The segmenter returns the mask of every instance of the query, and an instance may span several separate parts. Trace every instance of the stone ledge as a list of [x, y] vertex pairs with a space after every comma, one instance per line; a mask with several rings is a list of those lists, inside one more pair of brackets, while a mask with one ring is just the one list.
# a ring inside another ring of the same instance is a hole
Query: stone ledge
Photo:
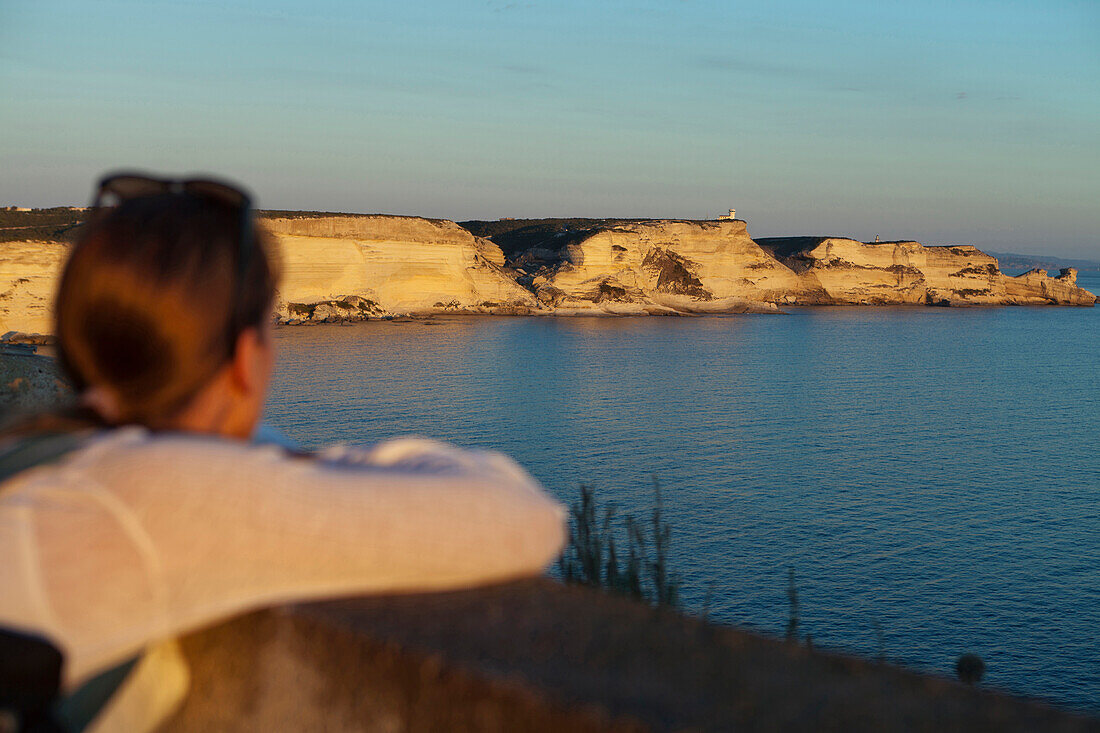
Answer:
[[815, 651], [741, 630], [711, 625], [595, 591], [536, 579], [462, 592], [352, 599], [256, 612], [186, 637], [182, 644], [192, 670], [192, 693], [165, 730], [530, 731], [753, 730], [1004, 731], [1100, 731], [1100, 720], [1072, 715], [1040, 704], [860, 659]]
[[52, 358], [35, 352], [35, 347], [18, 343], [0, 342], [0, 419], [32, 411], [49, 410], [65, 406], [73, 399], [72, 392]]

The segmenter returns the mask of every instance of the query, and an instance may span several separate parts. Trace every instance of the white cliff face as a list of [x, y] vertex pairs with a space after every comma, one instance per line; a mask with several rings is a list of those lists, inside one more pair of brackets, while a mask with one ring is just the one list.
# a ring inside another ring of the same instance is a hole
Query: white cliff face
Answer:
[[615, 313], [631, 303], [650, 313], [668, 310], [696, 312], [725, 312], [774, 308], [773, 302], [787, 302], [800, 287], [798, 276], [753, 242], [742, 220], [707, 222], [655, 221], [620, 223], [607, 226], [565, 249], [561, 263], [536, 277], [534, 283], [541, 302], [561, 308], [579, 308], [585, 305]]
[[1049, 277], [1046, 270], [1034, 269], [1015, 277], [1004, 276], [1006, 291], [1006, 302], [1017, 305], [1039, 305], [1058, 304], [1087, 306], [1097, 302], [1093, 293], [1076, 286], [1077, 270], [1073, 268], [1063, 268], [1058, 277]]
[[[499, 247], [453, 223], [407, 216], [308, 216], [264, 218], [279, 247], [283, 273], [279, 296], [279, 317], [285, 321], [352, 320], [389, 315], [446, 313], [655, 314], [772, 311], [785, 304], [944, 304], [948, 305], [1037, 304], [1093, 305], [1095, 295], [1077, 287], [1074, 269], [1052, 278], [1039, 269], [1014, 278], [1000, 274], [995, 259], [969, 246], [926, 247], [914, 242], [865, 243], [843, 238], [750, 239], [743, 220], [704, 222], [666, 221], [609, 222], [567, 232], [570, 245], [555, 249], [556, 228], [511, 254], [514, 262], [542, 263], [535, 271], [519, 271], [527, 287], [519, 283]], [[0, 242], [0, 332], [50, 333], [52, 327], [52, 300], [68, 246], [55, 241]]]
[[22, 241], [18, 242], [0, 242], [0, 335], [9, 331], [46, 334], [52, 331], [53, 300], [61, 267], [68, 253], [68, 246], [56, 242]]
[[945, 246], [929, 247], [913, 241], [866, 243], [844, 238], [825, 238], [812, 241], [800, 249], [788, 252], [785, 261], [801, 275], [806, 293], [805, 302], [852, 304], [991, 304], [1004, 302], [1005, 287], [995, 259], [971, 246]]
[[914, 241], [864, 243], [845, 238], [791, 238], [751, 240], [742, 221], [699, 222], [649, 221], [608, 224], [565, 248], [557, 265], [543, 268], [533, 279], [541, 302], [559, 309], [622, 312], [630, 308], [654, 313], [670, 309], [681, 312], [730, 312], [770, 304], [906, 304], [939, 305], [1047, 304], [1092, 305], [1094, 295], [1076, 286], [1076, 272], [1068, 269], [1055, 279], [1038, 270], [1013, 279], [1000, 273], [996, 259], [969, 245], [926, 246]]
[[[504, 255], [494, 243], [475, 237], [454, 223], [410, 217], [330, 217], [265, 219], [263, 224], [276, 238], [283, 273], [277, 307], [283, 320], [336, 320], [395, 314], [419, 314], [449, 312], [526, 312], [538, 306], [534, 297], [503, 269]], [[52, 304], [58, 276], [68, 251], [68, 245], [49, 242], [0, 242], [0, 332], [48, 333], [52, 332]]]
[[925, 262], [921, 269], [926, 278], [929, 302], [951, 302], [954, 298], [970, 304], [991, 304], [1004, 302], [1005, 289], [1004, 276], [999, 270], [997, 260], [972, 246], [963, 245], [925, 247]]
[[313, 304], [344, 300], [353, 295], [376, 306], [369, 314], [411, 314], [460, 311], [487, 312], [533, 308], [536, 304], [531, 293], [516, 283], [503, 269], [504, 256], [496, 244], [474, 237], [455, 223], [407, 217], [337, 217], [265, 220], [264, 225], [274, 234], [281, 253], [283, 276], [279, 297], [290, 318], [289, 304]]
[[[1076, 270], [1067, 267], [1058, 277], [1049, 277], [1045, 270], [1033, 270], [1017, 277], [1002, 274], [995, 258], [967, 245], [925, 246], [915, 242], [864, 243], [842, 238], [824, 238], [800, 247], [787, 247], [783, 260], [803, 276], [806, 303], [872, 304], [906, 303], [940, 305], [1093, 305], [1096, 296], [1076, 285]], [[766, 249], [779, 242], [795, 240], [762, 240]]]

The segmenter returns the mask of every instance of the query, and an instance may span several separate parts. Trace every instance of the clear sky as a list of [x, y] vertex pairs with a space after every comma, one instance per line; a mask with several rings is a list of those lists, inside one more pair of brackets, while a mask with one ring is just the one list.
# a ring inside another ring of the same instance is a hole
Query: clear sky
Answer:
[[369, 0], [0, 0], [0, 202], [37, 206], [86, 203], [95, 176], [114, 167], [216, 172], [249, 184], [263, 207], [413, 214], [454, 219], [553, 216], [710, 218], [733, 206], [755, 236], [821, 234], [973, 243], [988, 249], [1100, 258], [1100, 0], [649, 1]]

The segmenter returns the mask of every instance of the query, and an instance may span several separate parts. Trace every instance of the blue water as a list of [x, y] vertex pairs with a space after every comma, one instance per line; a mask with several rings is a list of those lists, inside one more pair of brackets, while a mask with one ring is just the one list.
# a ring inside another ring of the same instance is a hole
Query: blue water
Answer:
[[[1077, 708], [1100, 709], [1100, 308], [819, 308], [794, 310], [788, 315], [691, 318], [462, 318], [279, 329], [280, 355], [269, 420], [306, 446], [338, 441], [370, 442], [408, 432], [504, 451], [516, 457], [557, 496], [570, 502], [584, 481], [624, 511], [644, 514], [652, 504], [651, 476], [660, 477], [673, 530], [673, 566], [682, 576], [687, 607], [699, 609], [712, 588], [711, 618], [782, 635], [787, 621], [787, 568], [794, 567], [801, 603], [801, 627], [817, 645], [877, 656], [877, 624], [887, 660], [947, 675], [962, 652], [978, 653], [987, 663], [986, 684]], [[1100, 281], [1081, 280], [1100, 293]]]

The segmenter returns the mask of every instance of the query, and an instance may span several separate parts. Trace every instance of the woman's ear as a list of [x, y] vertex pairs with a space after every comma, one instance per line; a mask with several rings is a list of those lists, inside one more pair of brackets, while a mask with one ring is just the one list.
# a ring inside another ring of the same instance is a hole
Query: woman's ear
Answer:
[[250, 395], [266, 391], [270, 370], [270, 345], [263, 337], [258, 328], [250, 327], [241, 331], [237, 338], [231, 369], [231, 378], [233, 386], [241, 392]]

